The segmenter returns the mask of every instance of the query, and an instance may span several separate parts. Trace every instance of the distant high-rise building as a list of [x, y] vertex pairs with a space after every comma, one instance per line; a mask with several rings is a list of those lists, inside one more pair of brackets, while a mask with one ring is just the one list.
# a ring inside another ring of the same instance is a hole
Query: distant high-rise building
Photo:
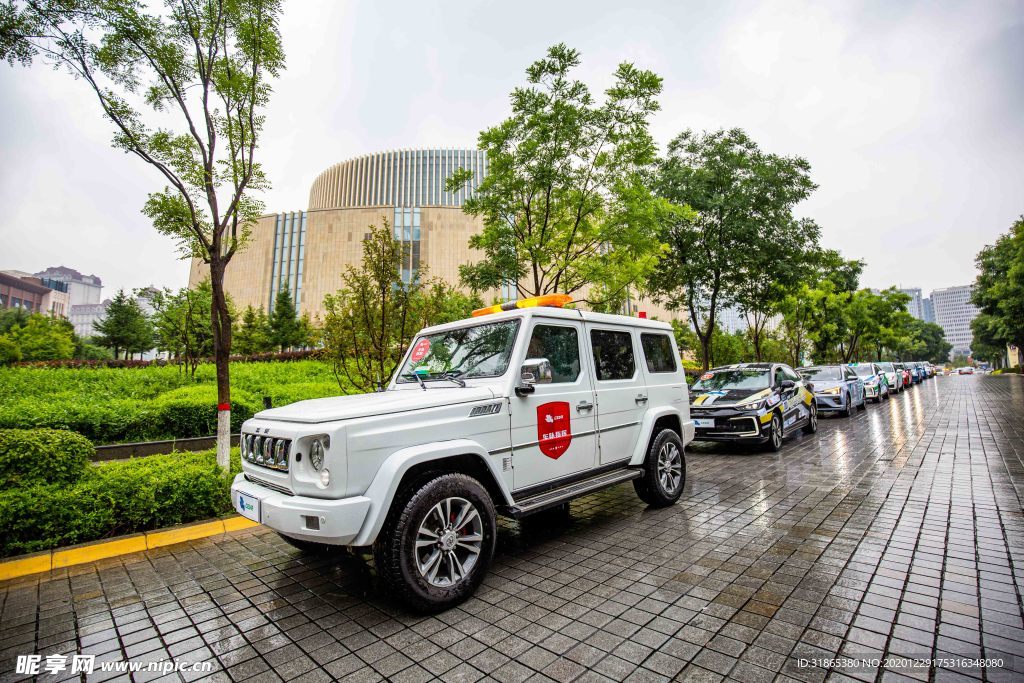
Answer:
[[922, 319], [926, 322], [935, 323], [935, 315], [934, 306], [931, 298], [922, 298], [922, 311], [923, 315]]
[[973, 290], [972, 285], [945, 288], [933, 291], [930, 298], [934, 309], [935, 322], [943, 328], [946, 340], [953, 345], [950, 357], [961, 354], [970, 355], [973, 336], [971, 324], [980, 311], [971, 301]]
[[71, 306], [87, 304], [99, 304], [101, 300], [102, 280], [96, 275], [85, 275], [74, 269], [63, 266], [56, 266], [34, 274], [37, 277], [67, 283]]
[[900, 289], [899, 291], [911, 297], [907, 305], [907, 311], [914, 317], [920, 320], [924, 320], [924, 315], [922, 299], [922, 290], [919, 288], [912, 288], [910, 289]]

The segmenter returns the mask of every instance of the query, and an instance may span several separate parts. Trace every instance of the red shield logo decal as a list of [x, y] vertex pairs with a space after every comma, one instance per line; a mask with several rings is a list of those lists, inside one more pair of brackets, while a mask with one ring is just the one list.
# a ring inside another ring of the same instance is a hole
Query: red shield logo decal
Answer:
[[537, 406], [537, 423], [539, 448], [543, 454], [553, 459], [558, 459], [568, 448], [572, 441], [569, 403], [560, 401], [547, 403]]
[[431, 346], [429, 339], [423, 338], [416, 344], [411, 353], [410, 360], [414, 362], [418, 362], [424, 358], [429, 353]]

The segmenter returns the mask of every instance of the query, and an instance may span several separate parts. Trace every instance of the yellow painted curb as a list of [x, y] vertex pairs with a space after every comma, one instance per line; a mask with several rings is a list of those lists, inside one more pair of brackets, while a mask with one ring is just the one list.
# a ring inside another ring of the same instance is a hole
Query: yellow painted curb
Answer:
[[22, 558], [7, 561], [0, 564], [0, 579], [13, 578], [30, 574], [49, 571], [52, 565], [52, 551]]
[[223, 520], [225, 532], [229, 532], [246, 529], [258, 526], [260, 525], [258, 523], [241, 516], [234, 516], [236, 517], [228, 518]]
[[0, 581], [71, 566], [221, 534], [256, 527], [257, 523], [237, 515], [233, 517], [149, 532], [103, 541], [98, 541], [80, 546], [56, 550], [0, 561]]
[[159, 547], [224, 533], [224, 525], [222, 520], [174, 528], [164, 531], [147, 532], [146, 537], [146, 544], [148, 549]]
[[107, 541], [102, 541], [87, 545], [63, 550], [55, 550], [53, 554], [52, 568], [56, 569], [146, 550], [146, 539], [144, 533]]

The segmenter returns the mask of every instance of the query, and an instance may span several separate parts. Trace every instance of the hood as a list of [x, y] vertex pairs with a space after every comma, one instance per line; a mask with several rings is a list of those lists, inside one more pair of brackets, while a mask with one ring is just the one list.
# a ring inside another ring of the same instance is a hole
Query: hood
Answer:
[[420, 388], [343, 396], [301, 401], [278, 408], [260, 411], [254, 417], [264, 419], [290, 422], [315, 423], [343, 420], [467, 403], [498, 398], [497, 394], [489, 388], [480, 386], [452, 387], [429, 386], [425, 391]]
[[825, 380], [809, 380], [813, 386], [815, 392], [832, 388], [839, 386], [843, 386], [846, 380], [823, 379]]
[[727, 390], [715, 390], [702, 392], [698, 391], [691, 395], [692, 399], [691, 405], [698, 407], [716, 407], [724, 405], [732, 405], [742, 402], [757, 400], [768, 396], [772, 393], [770, 389], [731, 389]]

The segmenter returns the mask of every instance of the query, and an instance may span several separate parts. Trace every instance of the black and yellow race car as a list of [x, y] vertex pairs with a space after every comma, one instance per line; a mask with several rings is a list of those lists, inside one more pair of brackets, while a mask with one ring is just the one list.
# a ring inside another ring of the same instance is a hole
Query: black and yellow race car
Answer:
[[726, 441], [764, 443], [771, 452], [781, 450], [785, 435], [802, 428], [805, 433], [814, 433], [817, 428], [817, 410], [811, 386], [789, 366], [781, 363], [745, 363], [718, 367], [703, 373], [690, 388], [690, 416], [695, 425], [695, 440]]

